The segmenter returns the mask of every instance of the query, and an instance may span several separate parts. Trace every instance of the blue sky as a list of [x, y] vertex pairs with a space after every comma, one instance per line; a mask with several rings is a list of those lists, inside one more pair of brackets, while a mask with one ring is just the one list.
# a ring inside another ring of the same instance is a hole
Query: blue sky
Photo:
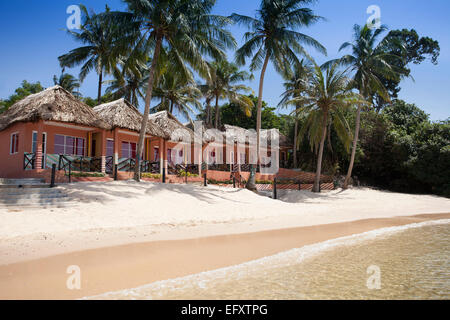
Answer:
[[[366, 12], [369, 5], [378, 5], [381, 9], [381, 19], [390, 29], [413, 28], [421, 35], [431, 37], [439, 41], [441, 49], [438, 67], [427, 61], [418, 66], [412, 66], [412, 75], [415, 80], [407, 79], [403, 81], [400, 97], [408, 102], [416, 104], [430, 114], [432, 120], [442, 120], [450, 117], [450, 38], [448, 34], [450, 23], [448, 16], [450, 9], [450, 2], [446, 0], [419, 1], [415, 0], [320, 0], [310, 8], [327, 20], [302, 31], [320, 41], [328, 50], [328, 56], [324, 57], [311, 49], [311, 54], [319, 63], [340, 56], [338, 49], [343, 42], [351, 40], [352, 27], [355, 23], [364, 24], [369, 16]], [[57, 57], [78, 46], [63, 30], [68, 16], [66, 10], [69, 5], [78, 4], [78, 1], [56, 0], [16, 0], [14, 1], [0, 1], [0, 98], [7, 98], [20, 84], [25, 79], [29, 81], [40, 81], [45, 88], [53, 85], [52, 76], [61, 72]], [[234, 12], [253, 16], [259, 2], [258, 0], [218, 0], [214, 11], [218, 14], [228, 15]], [[267, 72], [263, 98], [272, 106], [276, 106], [283, 91], [282, 79], [270, 66]], [[113, 9], [125, 8], [120, 0], [83, 0], [82, 3], [98, 12], [102, 11], [107, 3]], [[94, 72], [87, 77], [82, 86], [81, 91], [84, 96], [96, 97], [97, 77]], [[242, 43], [242, 36], [246, 29], [234, 25], [231, 30], [239, 43]], [[259, 73], [255, 72], [255, 79], [250, 85], [257, 93]], [[79, 70], [75, 68], [66, 71], [78, 76]]]

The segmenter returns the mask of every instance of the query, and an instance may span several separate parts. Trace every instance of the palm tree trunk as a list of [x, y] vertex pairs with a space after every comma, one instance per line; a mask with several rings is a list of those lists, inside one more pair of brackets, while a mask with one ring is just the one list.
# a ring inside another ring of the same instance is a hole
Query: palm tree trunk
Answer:
[[294, 135], [294, 143], [293, 162], [293, 167], [294, 169], [297, 168], [298, 164], [297, 159], [297, 152], [298, 134], [298, 118], [297, 110], [295, 116]]
[[[154, 82], [156, 67], [158, 60], [161, 48], [162, 42], [162, 37], [158, 36], [156, 43], [155, 50], [153, 56], [149, 77], [145, 100], [145, 106], [144, 113], [142, 121], [137, 150], [137, 160], [136, 162], [134, 179], [139, 182], [140, 180], [140, 160], [142, 156], [145, 136], [148, 120], [150, 109], [150, 103], [152, 98], [152, 94]], [[162, 153], [165, 150], [161, 150]]]
[[220, 110], [219, 109], [219, 95], [216, 95], [215, 114], [215, 128], [218, 129], [219, 127]]
[[332, 146], [331, 135], [331, 124], [332, 126], [331, 120], [328, 124], [327, 139], [328, 143], [328, 147], [332, 155], [332, 158], [334, 158], [333, 153], [334, 155], [334, 151]]
[[172, 115], [173, 113], [173, 105], [174, 107], [173, 101], [171, 101], [170, 106], [170, 111], [169, 111]]
[[[257, 154], [257, 165], [259, 165], [260, 145], [260, 135], [261, 125], [262, 101], [264, 81], [265, 74], [268, 64], [270, 56], [267, 54], [262, 68], [260, 77], [259, 88], [257, 108], [257, 121], [256, 125], [257, 139], [257, 146], [256, 150]], [[246, 188], [250, 190], [256, 190], [256, 169], [252, 163], [250, 166], [250, 175], [246, 185]]]
[[323, 153], [326, 136], [327, 130], [328, 113], [327, 111], [324, 115], [323, 123], [322, 126], [323, 130], [318, 155], [316, 173], [314, 183], [312, 191], [315, 192], [320, 192], [320, 179], [321, 175], [322, 163]]
[[102, 73], [103, 70], [101, 70], [99, 75], [98, 92], [98, 97], [97, 102], [98, 100], [98, 105], [102, 104], [101, 103], [102, 91], [103, 71]]
[[207, 98], [206, 101], [206, 124], [209, 125], [211, 124], [211, 107], [210, 102], [211, 102], [209, 98]]
[[348, 187], [349, 181], [351, 177], [355, 159], [357, 144], [359, 137], [360, 125], [361, 109], [361, 105], [358, 105], [356, 117], [355, 129], [355, 133], [353, 143], [351, 158], [348, 170], [347, 175], [344, 182], [343, 189], [347, 189]]

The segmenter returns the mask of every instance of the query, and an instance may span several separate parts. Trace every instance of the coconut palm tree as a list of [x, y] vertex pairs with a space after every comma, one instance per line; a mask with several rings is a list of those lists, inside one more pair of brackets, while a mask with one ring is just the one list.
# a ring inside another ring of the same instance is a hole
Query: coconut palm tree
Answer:
[[240, 82], [253, 79], [252, 75], [245, 71], [240, 71], [238, 66], [223, 59], [224, 60], [217, 61], [210, 63], [210, 76], [205, 84], [199, 86], [200, 90], [204, 93], [207, 101], [207, 119], [211, 121], [211, 108], [210, 106], [211, 100], [215, 100], [215, 129], [219, 128], [220, 122], [220, 116], [219, 101], [223, 99], [227, 99], [231, 102], [235, 103], [243, 109], [244, 113], [250, 116], [254, 105], [252, 100], [247, 96], [239, 92], [252, 93], [252, 89], [240, 83]]
[[191, 114], [194, 113], [194, 109], [200, 109], [201, 105], [199, 101], [202, 95], [200, 90], [196, 87], [195, 83], [192, 83], [183, 78], [176, 70], [169, 68], [159, 78], [158, 86], [154, 88], [153, 95], [154, 98], [160, 99], [160, 103], [152, 108], [152, 111], [159, 111], [166, 110], [172, 113], [176, 110], [187, 119], [191, 122]]
[[81, 96], [80, 91], [79, 93], [80, 84], [79, 80], [74, 77], [73, 75], [66, 73], [64, 73], [64, 69], [59, 78], [55, 75], [54, 74], [53, 80], [55, 85], [58, 85], [70, 92], [73, 95], [78, 98], [82, 97]]
[[[149, 115], [157, 67], [162, 56], [170, 56], [170, 60], [181, 74], [187, 78], [194, 78], [188, 65], [202, 76], [207, 76], [209, 71], [207, 64], [203, 57], [205, 55], [218, 59], [224, 58], [226, 48], [234, 48], [236, 43], [230, 32], [223, 28], [231, 21], [227, 18], [210, 14], [216, 0], [124, 0], [128, 7], [128, 11], [133, 15], [133, 25], [137, 25], [139, 33], [136, 47], [152, 53], [151, 65], [149, 71], [149, 78], [146, 93], [144, 114], [139, 138], [137, 154], [138, 162], [143, 150], [145, 133]], [[135, 175], [135, 180], [140, 181], [140, 166], [136, 164]]]
[[[303, 46], [305, 44], [313, 47], [326, 55], [326, 50], [320, 43], [311, 37], [296, 31], [298, 28], [310, 26], [322, 18], [314, 14], [312, 10], [304, 7], [304, 5], [313, 2], [309, 0], [262, 0], [255, 18], [250, 17], [237, 14], [232, 14], [231, 18], [239, 24], [246, 26], [251, 30], [244, 35], [245, 44], [236, 51], [236, 62], [240, 65], [245, 64], [247, 58], [251, 58], [250, 71], [261, 69], [257, 108], [257, 122], [256, 126], [257, 136], [257, 154], [259, 160], [260, 140], [261, 118], [264, 78], [269, 61], [271, 61], [278, 72], [285, 73], [287, 68], [291, 65], [300, 63], [297, 55], [308, 56]], [[256, 190], [255, 179], [255, 168], [251, 165], [251, 172], [246, 187], [252, 190]]]
[[[305, 92], [308, 84], [313, 71], [312, 66], [309, 62], [304, 59], [300, 61], [300, 64], [294, 66], [293, 72], [289, 72], [285, 77], [286, 81], [284, 84], [285, 90], [281, 96], [281, 100], [279, 104], [280, 107], [286, 107], [288, 106], [287, 102], [294, 98], [302, 96]], [[294, 168], [297, 168], [298, 163], [297, 158], [297, 149], [298, 127], [299, 116], [297, 110], [302, 107], [299, 103], [298, 105], [294, 106], [295, 109], [293, 114], [295, 118], [294, 129], [294, 144], [295, 148], [294, 152], [293, 157]]]
[[126, 49], [126, 42], [123, 38], [126, 33], [124, 28], [120, 28], [113, 17], [114, 16], [106, 5], [106, 12], [99, 14], [93, 12], [89, 13], [85, 6], [80, 5], [84, 19], [79, 32], [68, 30], [67, 31], [76, 41], [84, 44], [84, 46], [71, 50], [70, 52], [59, 57], [61, 67], [73, 67], [82, 65], [79, 77], [81, 83], [93, 69], [98, 73], [98, 102], [100, 105], [102, 93], [102, 86], [104, 73], [111, 73]]
[[323, 152], [329, 122], [333, 123], [336, 133], [348, 151], [352, 140], [349, 127], [344, 115], [343, 111], [348, 108], [353, 104], [365, 104], [361, 96], [349, 90], [349, 84], [351, 81], [346, 75], [346, 71], [339, 71], [337, 62], [323, 71], [319, 66], [315, 65], [313, 75], [305, 89], [305, 94], [293, 98], [285, 103], [296, 106], [301, 105], [295, 112], [306, 116], [305, 122], [300, 131], [298, 145], [307, 131], [311, 148], [317, 149], [317, 168], [312, 192], [320, 192], [320, 179], [322, 167]]
[[139, 106], [139, 99], [143, 99], [145, 98], [144, 94], [149, 74], [145, 56], [141, 56], [138, 60], [136, 57], [130, 57], [126, 60], [119, 63], [120, 68], [115, 68], [113, 73], [114, 79], [112, 80], [105, 81], [105, 84], [109, 84], [106, 90], [106, 93], [111, 95], [113, 99], [117, 99], [124, 98], [137, 107]]
[[[381, 34], [388, 29], [386, 26], [382, 26], [378, 29], [373, 30], [366, 25], [362, 27], [358, 25], [354, 26], [353, 42], [346, 42], [341, 46], [340, 51], [349, 48], [353, 54], [346, 55], [339, 59], [328, 63], [339, 62], [341, 65], [348, 66], [354, 74], [353, 79], [353, 87], [358, 90], [361, 96], [368, 101], [371, 95], [376, 93], [386, 101], [390, 101], [389, 94], [383, 84], [382, 79], [395, 80], [405, 71], [396, 66], [395, 62], [402, 59], [397, 55], [393, 55], [387, 49], [389, 46], [396, 45], [403, 51], [404, 47], [400, 42], [392, 43], [393, 40], [387, 37], [380, 41], [378, 41]], [[356, 112], [355, 130], [350, 163], [343, 187], [345, 189], [347, 188], [351, 177], [355, 159], [357, 145], [359, 137], [362, 104], [358, 104]]]

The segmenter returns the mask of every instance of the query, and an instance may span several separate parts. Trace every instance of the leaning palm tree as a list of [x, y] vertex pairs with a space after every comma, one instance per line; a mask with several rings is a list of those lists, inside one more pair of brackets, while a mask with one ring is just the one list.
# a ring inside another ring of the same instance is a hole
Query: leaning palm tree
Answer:
[[154, 88], [153, 97], [160, 100], [160, 103], [152, 108], [152, 111], [159, 111], [166, 110], [172, 113], [176, 110], [180, 114], [190, 121], [191, 121], [191, 114], [193, 114], [195, 109], [200, 109], [201, 105], [199, 101], [202, 95], [200, 90], [196, 86], [195, 84], [188, 81], [181, 76], [176, 70], [172, 70], [172, 68], [169, 68], [160, 76], [158, 86]]
[[124, 29], [119, 27], [108, 7], [106, 7], [106, 12], [99, 14], [93, 12], [89, 13], [85, 6], [80, 5], [84, 18], [80, 31], [66, 30], [73, 37], [75, 41], [83, 43], [84, 46], [71, 50], [70, 52], [59, 57], [61, 67], [73, 67], [82, 65], [79, 77], [81, 83], [91, 71], [95, 70], [98, 75], [98, 103], [101, 103], [103, 77], [105, 73], [111, 73], [114, 69], [120, 57], [126, 49], [125, 44], [126, 41], [123, 41]]
[[254, 77], [246, 71], [240, 71], [238, 66], [223, 59], [224, 60], [217, 61], [210, 63], [210, 75], [205, 84], [199, 86], [207, 101], [207, 119], [211, 121], [211, 110], [210, 103], [213, 98], [215, 101], [215, 129], [219, 128], [220, 122], [220, 114], [219, 101], [222, 99], [227, 99], [231, 102], [235, 103], [241, 107], [245, 114], [249, 115], [250, 117], [252, 109], [254, 106], [253, 101], [247, 96], [239, 92], [250, 93], [252, 89], [239, 82], [250, 80]]
[[[354, 74], [353, 79], [354, 88], [358, 90], [361, 96], [368, 101], [371, 95], [376, 93], [386, 101], [390, 101], [389, 94], [387, 90], [384, 86], [381, 78], [392, 80], [397, 79], [404, 71], [395, 66], [395, 62], [402, 58], [392, 54], [386, 49], [389, 46], [395, 45], [402, 49], [403, 45], [400, 43], [393, 44], [391, 39], [387, 37], [378, 42], [379, 36], [388, 29], [384, 26], [378, 29], [373, 30], [367, 25], [363, 26], [355, 25], [354, 28], [353, 42], [346, 42], [341, 46], [340, 51], [349, 48], [351, 49], [352, 53], [330, 63], [338, 62], [342, 65], [350, 67]], [[357, 145], [359, 137], [362, 104], [358, 104], [356, 114], [355, 130], [351, 156], [348, 170], [343, 187], [345, 189], [347, 188], [351, 177], [355, 159]]]
[[313, 76], [306, 87], [304, 95], [295, 97], [285, 103], [296, 106], [301, 105], [295, 112], [306, 116], [305, 122], [300, 131], [298, 143], [300, 143], [304, 135], [308, 132], [309, 142], [312, 148], [316, 149], [317, 153], [317, 167], [312, 192], [320, 192], [320, 180], [324, 147], [327, 132], [328, 124], [333, 122], [335, 131], [348, 151], [352, 140], [349, 127], [343, 112], [355, 103], [363, 104], [364, 102], [361, 96], [349, 90], [349, 84], [351, 81], [346, 75], [346, 71], [338, 71], [338, 63], [326, 68], [325, 74], [319, 66], [314, 66]]
[[145, 106], [140, 133], [137, 151], [137, 162], [134, 179], [140, 181], [140, 168], [139, 161], [143, 151], [144, 141], [152, 97], [158, 65], [162, 56], [170, 56], [170, 60], [181, 74], [187, 78], [194, 78], [188, 65], [202, 76], [208, 76], [208, 66], [202, 55], [207, 55], [216, 59], [224, 58], [226, 48], [233, 48], [237, 45], [230, 32], [223, 28], [231, 21], [227, 18], [210, 14], [216, 0], [124, 0], [133, 18], [133, 25], [137, 25], [138, 37], [136, 48], [143, 49], [147, 52], [152, 52], [151, 65], [149, 71], [149, 77], [145, 100]]
[[[251, 30], [244, 35], [245, 44], [236, 51], [236, 62], [240, 65], [245, 64], [247, 58], [251, 58], [250, 69], [252, 72], [261, 68], [257, 108], [257, 121], [256, 125], [257, 137], [257, 157], [259, 160], [261, 119], [264, 78], [269, 61], [271, 61], [278, 72], [285, 73], [289, 65], [301, 63], [296, 55], [309, 56], [302, 45], [310, 45], [326, 55], [326, 49], [316, 40], [302, 33], [297, 32], [296, 29], [310, 26], [322, 18], [313, 13], [313, 11], [302, 6], [313, 2], [310, 0], [262, 0], [255, 18], [244, 16], [237, 14], [232, 14], [231, 18], [238, 23], [246, 26]], [[256, 168], [251, 164], [251, 172], [246, 187], [252, 190], [256, 190], [255, 179]]]
[[[302, 96], [305, 92], [313, 71], [311, 64], [305, 60], [301, 60], [300, 64], [294, 66], [294, 70], [285, 75], [286, 81], [284, 84], [285, 90], [281, 96], [281, 100], [279, 104], [280, 107], [286, 107], [288, 106], [287, 102], [294, 98]], [[294, 129], [294, 142], [295, 150], [294, 148], [293, 158], [294, 168], [297, 168], [298, 161], [297, 160], [297, 147], [298, 129], [299, 115], [297, 111], [301, 107], [300, 100], [298, 105], [294, 106], [295, 109], [293, 114], [295, 118]]]
[[78, 98], [82, 97], [81, 96], [80, 91], [79, 93], [80, 84], [79, 80], [74, 77], [73, 75], [66, 73], [65, 74], [63, 70], [59, 78], [55, 75], [54, 74], [53, 80], [55, 85], [58, 85], [65, 89], [73, 95]]

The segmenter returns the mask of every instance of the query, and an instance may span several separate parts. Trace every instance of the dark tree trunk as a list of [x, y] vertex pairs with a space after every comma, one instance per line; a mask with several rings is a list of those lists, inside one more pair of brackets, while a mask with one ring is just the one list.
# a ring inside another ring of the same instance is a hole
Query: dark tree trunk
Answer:
[[219, 101], [219, 96], [217, 93], [216, 97], [215, 106], [215, 128], [217, 129], [219, 128], [220, 118]]
[[347, 174], [344, 182], [343, 189], [347, 189], [351, 177], [355, 159], [357, 145], [359, 137], [360, 124], [361, 112], [361, 106], [359, 105], [357, 110], [355, 127], [355, 131], [352, 150], [351, 158]]
[[[162, 43], [162, 37], [158, 36], [152, 61], [150, 71], [147, 90], [146, 92], [144, 113], [142, 121], [137, 150], [137, 158], [138, 158], [136, 162], [134, 179], [139, 182], [140, 180], [140, 159], [142, 158], [145, 136], [148, 121], [150, 110], [150, 103], [151, 103], [156, 67], [160, 52]], [[163, 152], [163, 150], [160, 151]]]
[[211, 106], [210, 104], [211, 100], [212, 99], [208, 98], [206, 100], [206, 117], [205, 121], [208, 127], [211, 123]]
[[322, 127], [323, 130], [318, 154], [317, 163], [316, 173], [314, 181], [314, 183], [312, 191], [318, 193], [316, 192], [320, 192], [320, 181], [322, 165], [323, 151], [326, 137], [327, 129], [328, 112], [325, 112]]
[[102, 90], [103, 73], [101, 69], [99, 76], [98, 91], [98, 96], [97, 101], [99, 106], [101, 104]]
[[294, 129], [294, 144], [293, 161], [293, 167], [294, 169], [298, 167], [297, 152], [298, 134], [298, 125], [297, 110], [296, 112], [295, 124]]

